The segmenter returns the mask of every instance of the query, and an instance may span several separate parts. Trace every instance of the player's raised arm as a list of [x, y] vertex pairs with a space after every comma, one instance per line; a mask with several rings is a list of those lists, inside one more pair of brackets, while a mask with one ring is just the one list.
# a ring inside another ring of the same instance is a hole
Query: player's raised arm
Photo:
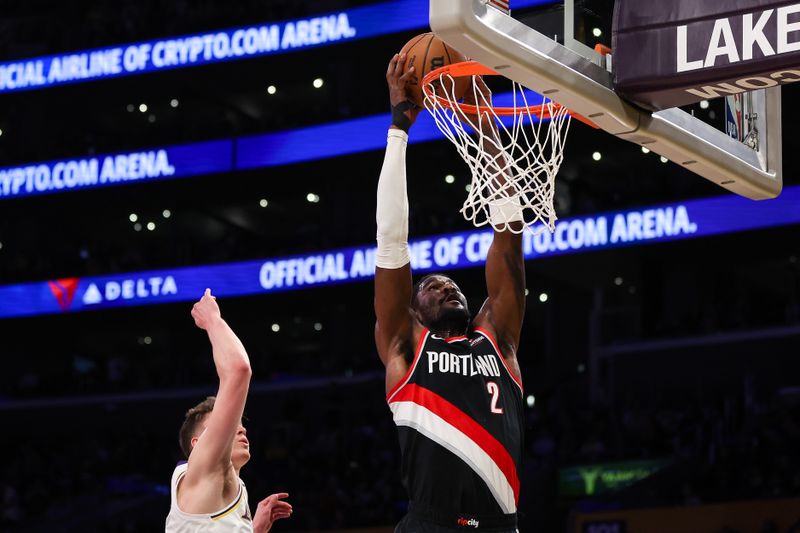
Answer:
[[405, 356], [408, 351], [413, 328], [410, 307], [413, 288], [408, 247], [408, 203], [406, 185], [406, 168], [405, 155], [409, 128], [413, 123], [419, 110], [407, 95], [406, 82], [414, 73], [413, 68], [404, 73], [405, 55], [396, 54], [389, 63], [386, 77], [388, 82], [392, 112], [392, 125], [388, 132], [387, 147], [377, 189], [376, 221], [377, 225], [377, 244], [374, 305], [376, 314], [375, 340], [379, 355], [387, 370], [387, 390], [406, 372]]
[[214, 361], [219, 379], [219, 387], [214, 407], [205, 423], [205, 431], [198, 437], [188, 458], [189, 464], [185, 480], [187, 486], [193, 486], [199, 483], [218, 481], [231, 465], [231, 454], [234, 438], [239, 430], [250, 383], [251, 369], [248, 356], [243, 345], [222, 317], [216, 301], [207, 288], [205, 294], [194, 306], [191, 313], [197, 326], [206, 331], [212, 346]]
[[[509, 365], [519, 378], [520, 373], [516, 358], [525, 310], [525, 273], [522, 249], [522, 212], [517, 190], [507, 184], [503, 172], [498, 169], [507, 167], [501, 159], [505, 157], [498, 139], [494, 123], [489, 115], [468, 117], [470, 121], [484, 132], [483, 147], [486, 154], [485, 165], [494, 166], [499, 170], [494, 174], [494, 189], [498, 191], [496, 200], [489, 200], [490, 218], [495, 229], [493, 242], [488, 252], [485, 269], [488, 297], [475, 320], [475, 325], [487, 328], [494, 333]], [[491, 92], [480, 77], [475, 77], [478, 92], [486, 102], [491, 102]], [[470, 97], [471, 90], [466, 92], [465, 101]]]

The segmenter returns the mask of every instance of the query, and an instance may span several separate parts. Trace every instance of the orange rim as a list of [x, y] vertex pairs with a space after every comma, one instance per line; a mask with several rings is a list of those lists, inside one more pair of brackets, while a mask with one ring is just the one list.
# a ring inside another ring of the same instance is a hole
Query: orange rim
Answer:
[[[436, 80], [443, 75], [448, 75], [454, 78], [477, 75], [481, 76], [486, 75], [495, 76], [499, 74], [495, 71], [475, 61], [464, 61], [443, 66], [430, 72], [423, 78], [422, 87], [425, 94], [434, 99], [445, 108], [451, 109], [455, 106], [468, 115], [478, 114], [480, 106], [458, 102], [453, 102], [446, 98], [436, 95], [431, 85]], [[523, 109], [541, 119], [552, 117], [553, 112], [564, 107], [551, 100], [551, 104], [544, 104], [529, 106], [512, 107], [492, 106], [494, 113], [499, 116], [511, 116], [519, 114]], [[571, 116], [595, 129], [600, 129], [595, 123], [584, 117], [571, 111], [567, 110]]]

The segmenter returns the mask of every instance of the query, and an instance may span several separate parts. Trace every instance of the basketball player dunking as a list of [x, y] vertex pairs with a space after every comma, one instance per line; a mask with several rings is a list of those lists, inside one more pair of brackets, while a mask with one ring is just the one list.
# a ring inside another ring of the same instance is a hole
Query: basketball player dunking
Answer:
[[[525, 277], [520, 235], [509, 231], [496, 231], [486, 261], [487, 300], [472, 321], [465, 297], [452, 279], [442, 275], [428, 275], [413, 286], [408, 247], [408, 207], [405, 164], [407, 133], [419, 110], [409, 99], [405, 81], [414, 74], [413, 68], [403, 74], [405, 56], [395, 55], [389, 64], [387, 74], [392, 110], [392, 122], [377, 192], [377, 248], [375, 284], [376, 346], [386, 369], [386, 396], [399, 432], [402, 480], [410, 495], [409, 512], [397, 526], [395, 533], [418, 533], [475, 530], [516, 533], [523, 432], [523, 399], [520, 372], [516, 357], [525, 306]], [[499, 206], [491, 214], [502, 220], [518, 220]], [[481, 80], [478, 88], [490, 96]]]
[[219, 379], [219, 388], [216, 397], [210, 397], [188, 411], [179, 434], [180, 445], [188, 461], [176, 467], [171, 480], [171, 508], [166, 520], [165, 533], [213, 532], [246, 532], [267, 533], [275, 520], [289, 517], [292, 513], [292, 505], [280, 499], [288, 497], [286, 493], [274, 494], [259, 502], [254, 518], [250, 512], [246, 488], [239, 475], [241, 469], [250, 459], [249, 445], [242, 419], [251, 376], [249, 359], [243, 345], [221, 316], [215, 297], [206, 289], [205, 294], [194, 306], [191, 313], [197, 326], [207, 332], [213, 351], [213, 356]]

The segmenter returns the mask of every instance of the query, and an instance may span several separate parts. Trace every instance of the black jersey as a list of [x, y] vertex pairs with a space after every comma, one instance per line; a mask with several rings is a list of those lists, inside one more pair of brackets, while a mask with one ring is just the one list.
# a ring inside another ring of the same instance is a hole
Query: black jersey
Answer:
[[519, 471], [521, 467], [523, 430], [523, 402], [522, 385], [510, 372], [495, 341], [487, 331], [478, 328], [468, 336], [445, 339], [423, 329], [408, 373], [388, 395], [387, 400], [398, 428], [402, 459], [402, 480], [413, 502], [446, 512], [482, 515], [498, 515], [516, 513], [519, 495]]

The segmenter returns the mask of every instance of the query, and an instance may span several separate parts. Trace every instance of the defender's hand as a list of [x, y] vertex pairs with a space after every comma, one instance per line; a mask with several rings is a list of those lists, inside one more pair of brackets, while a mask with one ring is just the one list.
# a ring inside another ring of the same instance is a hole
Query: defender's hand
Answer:
[[275, 520], [282, 519], [290, 517], [293, 511], [292, 506], [287, 502], [280, 500], [288, 497], [288, 493], [277, 493], [269, 496], [260, 502], [257, 507], [253, 520], [253, 525], [254, 533], [267, 533], [271, 528]]
[[420, 109], [408, 95], [407, 83], [416, 73], [415, 67], [411, 67], [404, 73], [404, 67], [406, 58], [406, 54], [395, 54], [390, 61], [387, 72], [386, 77], [389, 88], [389, 94], [392, 113], [392, 125], [407, 132], [410, 127], [415, 121]]
[[211, 295], [211, 290], [207, 288], [203, 296], [193, 307], [191, 313], [197, 327], [206, 330], [216, 321], [221, 319], [221, 313], [215, 297]]

